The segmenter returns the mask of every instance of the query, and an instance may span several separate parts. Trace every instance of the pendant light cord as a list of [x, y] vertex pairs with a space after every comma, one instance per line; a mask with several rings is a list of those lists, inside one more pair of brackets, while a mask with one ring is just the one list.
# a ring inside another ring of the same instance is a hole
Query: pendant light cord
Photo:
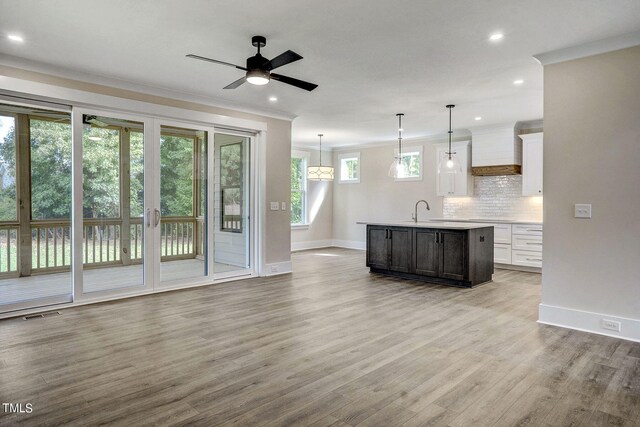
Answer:
[[451, 144], [452, 144], [451, 140], [453, 131], [452, 130], [452, 118], [451, 120], [452, 114], [452, 109], [456, 106], [452, 104], [446, 106], [449, 110], [449, 132], [448, 130], [449, 138], [449, 149], [447, 155], [448, 153], [448, 159], [451, 160], [452, 156]]
[[401, 164], [402, 160], [402, 119], [403, 113], [399, 113], [395, 115], [397, 115], [399, 120], [398, 135], [398, 141], [399, 145], [398, 154], [398, 164]]
[[319, 138], [320, 138], [319, 149], [320, 166], [322, 166], [322, 138], [323, 134], [318, 134]]

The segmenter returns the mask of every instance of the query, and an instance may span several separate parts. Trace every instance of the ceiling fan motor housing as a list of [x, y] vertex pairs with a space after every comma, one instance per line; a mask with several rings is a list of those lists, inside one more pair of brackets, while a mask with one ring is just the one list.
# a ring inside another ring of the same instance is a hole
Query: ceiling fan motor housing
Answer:
[[268, 68], [267, 65], [269, 63], [268, 59], [264, 57], [259, 53], [254, 56], [248, 58], [246, 62], [246, 68], [249, 70], [262, 70], [267, 71]]

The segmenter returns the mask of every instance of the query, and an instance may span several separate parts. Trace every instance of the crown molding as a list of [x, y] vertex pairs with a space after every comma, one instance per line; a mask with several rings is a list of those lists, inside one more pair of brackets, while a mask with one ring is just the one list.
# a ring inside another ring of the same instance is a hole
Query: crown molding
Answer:
[[[333, 146], [333, 151], [340, 152], [351, 151], [355, 149], [365, 149], [382, 147], [393, 146], [397, 145], [398, 141], [397, 140], [380, 141], [369, 143], [337, 146]], [[403, 138], [403, 146], [409, 146], [423, 144], [425, 143], [432, 144], [448, 142], [448, 134], [438, 134], [426, 136], [409, 138]], [[466, 129], [455, 129], [454, 131], [455, 137], [452, 137], [452, 142], [468, 141], [471, 137], [471, 132]]]
[[539, 54], [533, 56], [540, 64], [544, 66], [553, 64], [582, 58], [640, 45], [640, 31], [608, 38], [574, 46]]
[[212, 107], [221, 108], [277, 119], [291, 121], [298, 116], [283, 111], [267, 109], [257, 109], [241, 103], [226, 101], [190, 92], [155, 86], [97, 74], [89, 73], [9, 55], [1, 55], [0, 60], [0, 65], [17, 69], [34, 72], [84, 83], [100, 85], [118, 89], [141, 93], [147, 95], [162, 97], [180, 101], [196, 103]]

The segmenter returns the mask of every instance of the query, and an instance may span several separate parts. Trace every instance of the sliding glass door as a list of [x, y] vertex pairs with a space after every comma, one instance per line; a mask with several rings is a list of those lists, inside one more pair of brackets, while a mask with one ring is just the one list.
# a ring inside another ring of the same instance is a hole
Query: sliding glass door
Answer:
[[115, 112], [81, 108], [65, 111], [6, 104], [0, 106], [0, 313], [75, 301], [96, 300], [151, 291], [157, 288], [188, 286], [252, 274], [253, 234], [252, 136], [232, 132], [217, 132], [211, 127]]
[[161, 124], [160, 129], [160, 228], [159, 233], [160, 277], [162, 283], [184, 283], [197, 282], [208, 276], [210, 271], [207, 258], [209, 245], [208, 220], [208, 199], [207, 195], [209, 179], [209, 140], [210, 130], [180, 124], [176, 125]]
[[69, 111], [57, 111], [18, 105], [2, 104], [0, 108], [0, 313], [21, 309], [72, 301], [72, 283], [70, 271], [72, 263], [71, 248], [71, 159], [72, 145], [71, 116]]
[[231, 277], [249, 273], [251, 265], [251, 207], [251, 177], [250, 173], [251, 143], [251, 137], [227, 133], [216, 133], [214, 138], [215, 160], [215, 184], [213, 190], [215, 218], [214, 225], [214, 260], [213, 267], [216, 277]]
[[146, 228], [144, 223], [145, 201], [145, 149], [144, 122], [114, 115], [85, 112], [82, 116], [82, 256], [83, 273], [82, 284], [84, 295], [126, 288], [141, 287], [145, 285], [145, 248], [147, 240], [145, 233], [154, 220], [151, 203], [146, 208], [149, 220]]

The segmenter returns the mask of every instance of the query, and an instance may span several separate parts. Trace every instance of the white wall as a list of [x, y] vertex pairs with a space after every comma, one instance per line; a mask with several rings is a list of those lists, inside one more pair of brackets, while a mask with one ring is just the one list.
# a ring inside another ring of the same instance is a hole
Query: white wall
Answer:
[[[294, 227], [291, 231], [291, 250], [300, 250], [331, 246], [332, 244], [333, 200], [333, 190], [336, 182], [328, 182], [308, 181], [307, 197], [308, 215], [308, 219], [309, 223], [307, 227]], [[297, 148], [296, 146], [295, 150], [310, 153], [309, 166], [319, 164], [319, 151], [307, 148]], [[323, 149], [322, 158], [322, 164], [327, 166], [332, 165], [332, 153]]]
[[[580, 329], [640, 340], [640, 102], [640, 101], [640, 46], [571, 61], [544, 66], [544, 108], [545, 112], [544, 157], [544, 260], [542, 298], [539, 321]], [[575, 203], [592, 203], [592, 219], [577, 219], [573, 217]], [[620, 321], [623, 328], [620, 333], [602, 329], [602, 318]]]
[[[398, 146], [391, 143], [387, 145], [368, 148], [358, 148], [350, 147], [334, 151], [334, 164], [338, 164], [339, 153], [360, 152], [360, 183], [340, 183], [338, 179], [334, 180], [333, 201], [333, 237], [335, 246], [365, 248], [365, 225], [357, 225], [356, 221], [399, 219], [410, 220], [416, 202], [421, 199], [428, 200], [432, 211], [426, 211], [423, 204], [419, 207], [419, 219], [442, 217], [442, 197], [436, 197], [436, 151], [432, 141], [424, 140], [414, 140], [405, 144], [406, 148], [417, 145], [423, 146], [423, 179], [419, 181], [396, 181], [388, 176], [388, 169], [394, 157], [394, 149]], [[340, 174], [336, 169], [336, 177]]]

